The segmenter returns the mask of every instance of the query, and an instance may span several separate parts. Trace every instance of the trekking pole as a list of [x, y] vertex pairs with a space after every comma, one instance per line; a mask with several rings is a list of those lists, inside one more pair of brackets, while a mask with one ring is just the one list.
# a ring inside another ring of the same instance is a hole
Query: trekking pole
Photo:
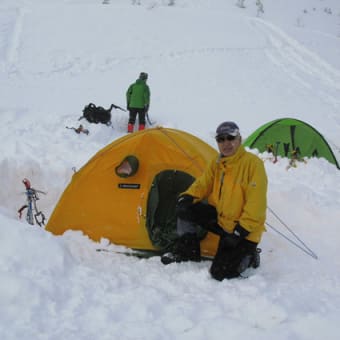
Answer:
[[113, 104], [111, 104], [113, 108], [118, 109], [122, 111], [126, 112], [127, 110], [117, 105]]
[[154, 121], [153, 123], [150, 119], [148, 112], [147, 111], [145, 115], [147, 120], [149, 124], [150, 125], [154, 125], [155, 123]]
[[280, 223], [292, 234], [301, 245], [294, 241], [289, 238], [267, 222], [265, 224], [284, 238], [291, 243], [315, 259], [318, 259], [318, 256], [299, 238], [296, 233], [294, 233], [292, 229], [288, 227], [288, 226], [272, 209], [268, 206], [267, 208]]

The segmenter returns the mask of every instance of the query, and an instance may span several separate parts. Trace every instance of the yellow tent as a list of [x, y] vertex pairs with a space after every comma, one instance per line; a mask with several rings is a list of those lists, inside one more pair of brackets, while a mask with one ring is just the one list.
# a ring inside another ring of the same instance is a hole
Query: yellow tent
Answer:
[[[81, 231], [95, 241], [105, 238], [118, 245], [124, 245], [134, 249], [157, 250], [165, 250], [176, 238], [176, 228], [175, 205], [178, 194], [184, 191], [203, 171], [207, 163], [216, 155], [216, 151], [210, 146], [196, 137], [180, 130], [158, 127], [126, 135], [116, 140], [101, 150], [78, 171], [73, 175], [72, 179], [55, 208], [45, 228], [58, 236], [69, 229]], [[217, 238], [214, 234], [208, 233], [201, 242], [202, 252], [207, 255], [212, 255], [216, 252]]]

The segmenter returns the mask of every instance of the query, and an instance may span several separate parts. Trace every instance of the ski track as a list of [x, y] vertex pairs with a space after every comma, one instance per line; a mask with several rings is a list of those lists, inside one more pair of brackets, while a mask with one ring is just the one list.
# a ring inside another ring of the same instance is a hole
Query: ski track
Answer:
[[2, 65], [2, 69], [7, 70], [7, 72], [13, 71], [13, 66], [14, 68], [18, 61], [20, 43], [21, 39], [21, 34], [23, 27], [24, 11], [21, 9], [10, 9], [0, 10], [0, 24], [1, 22], [0, 31], [0, 62]]
[[[173, 51], [167, 51], [155, 54], [148, 54], [136, 57], [107, 57], [98, 62], [97, 57], [95, 62], [91, 56], [85, 55], [70, 56], [52, 60], [49, 69], [35, 71], [26, 70], [31, 74], [37, 76], [49, 76], [55, 74], [70, 74], [74, 75], [86, 72], [105, 72], [115, 66], [128, 63], [133, 64], [139, 62], [163, 59], [190, 58], [195, 55], [202, 56], [207, 56], [215, 54], [227, 54], [245, 52], [264, 52], [269, 60], [291, 76], [295, 80], [299, 82], [303, 87], [310, 88], [306, 75], [318, 79], [320, 83], [325, 84], [333, 91], [337, 92], [333, 97], [328, 96], [327, 100], [333, 103], [334, 106], [338, 106], [340, 102], [339, 96], [340, 86], [340, 72], [327, 63], [314, 53], [304, 47], [277, 27], [270, 23], [258, 18], [249, 18], [251, 30], [254, 30], [267, 37], [268, 45], [253, 47], [227, 47], [223, 46], [211, 47], [204, 47], [197, 49], [188, 49]], [[21, 9], [8, 9], [0, 11], [0, 42], [0, 62], [5, 65], [10, 69], [15, 66], [18, 67], [19, 52], [21, 36], [23, 29], [25, 12]], [[323, 91], [325, 99], [328, 95]]]
[[15, 11], [13, 10], [1, 10], [0, 13], [0, 64], [2, 69], [6, 69], [5, 68], [7, 64], [9, 47], [9, 41], [8, 37], [10, 37], [11, 36], [14, 29], [14, 23], [15, 21], [13, 17], [15, 17]]
[[85, 72], [99, 72], [104, 73], [113, 68], [114, 66], [126, 64], [136, 65], [136, 63], [154, 62], [157, 63], [161, 60], [174, 60], [180, 58], [191, 58], [195, 56], [212, 56], [215, 54], [224, 54], [228, 55], [246, 52], [252, 52], [257, 53], [263, 51], [266, 47], [203, 47], [198, 49], [190, 49], [170, 51], [163, 52], [153, 55], [151, 54], [135, 57], [111, 58], [113, 57], [106, 58], [98, 62], [98, 57], [95, 62], [94, 59], [88, 56], [80, 56], [65, 57], [61, 60], [53, 60], [49, 68], [51, 69], [35, 71], [25, 70], [25, 72], [34, 76], [48, 77], [55, 74], [60, 75], [60, 74], [69, 75], [69, 74], [76, 75], [82, 74]]
[[[161, 60], [172, 60], [180, 58], [191, 58], [195, 56], [210, 56], [223, 54], [228, 55], [240, 53], [264, 53], [271, 63], [287, 74], [304, 88], [313, 91], [328, 104], [330, 104], [336, 109], [340, 103], [340, 72], [327, 63], [314, 53], [304, 47], [277, 27], [258, 18], [248, 18], [252, 30], [267, 38], [267, 45], [255, 47], [204, 47], [197, 49], [187, 49], [148, 54], [136, 57], [109, 57], [99, 60], [90, 55], [65, 56], [52, 59], [43, 69], [35, 70], [23, 70], [27, 73], [37, 77], [47, 77], [55, 75], [81, 74], [89, 72], [100, 72], [104, 73], [111, 69], [120, 65], [153, 62], [157, 63]], [[3, 36], [9, 36], [0, 48], [0, 58], [10, 71], [17, 64], [21, 33], [23, 26], [24, 12], [17, 10], [9, 10], [2, 13], [7, 18], [0, 33]], [[316, 79], [321, 85], [326, 85], [329, 91], [315, 89], [311, 89], [311, 84], [316, 82], [309, 81], [310, 78]], [[4, 49], [6, 50], [4, 58]]]
[[[277, 65], [282, 70], [288, 74], [295, 80], [299, 82], [302, 86], [311, 89], [311, 84], [316, 82], [308, 82], [308, 77], [316, 78], [321, 85], [320, 88], [324, 88], [325, 84], [328, 90], [320, 90], [320, 93], [315, 93], [325, 101], [332, 104], [336, 109], [340, 103], [340, 72], [327, 63], [314, 53], [304, 47], [277, 27], [260, 19], [252, 19], [254, 25], [262, 34], [266, 35], [269, 45], [273, 47], [265, 49], [266, 56], [272, 63]], [[335, 119], [337, 117], [331, 117]]]

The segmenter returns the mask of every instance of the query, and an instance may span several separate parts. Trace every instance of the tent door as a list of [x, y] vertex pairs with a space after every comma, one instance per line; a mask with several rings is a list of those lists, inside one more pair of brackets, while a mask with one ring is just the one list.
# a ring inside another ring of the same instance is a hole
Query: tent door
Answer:
[[149, 192], [147, 204], [147, 214], [146, 225], [151, 242], [156, 247], [164, 250], [173, 244], [177, 237], [176, 230], [176, 220], [175, 209], [178, 195], [186, 190], [194, 181], [194, 177], [184, 172], [176, 170], [164, 170], [156, 175], [153, 181]]

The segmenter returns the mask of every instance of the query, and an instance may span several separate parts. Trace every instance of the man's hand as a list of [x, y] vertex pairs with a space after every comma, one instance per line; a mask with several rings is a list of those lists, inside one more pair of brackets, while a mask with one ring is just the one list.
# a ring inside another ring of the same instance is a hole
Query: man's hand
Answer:
[[240, 242], [249, 235], [249, 232], [239, 224], [236, 224], [233, 233], [230, 234], [226, 232], [225, 233], [221, 238], [220, 242], [223, 244], [223, 247], [233, 248], [237, 247]]

